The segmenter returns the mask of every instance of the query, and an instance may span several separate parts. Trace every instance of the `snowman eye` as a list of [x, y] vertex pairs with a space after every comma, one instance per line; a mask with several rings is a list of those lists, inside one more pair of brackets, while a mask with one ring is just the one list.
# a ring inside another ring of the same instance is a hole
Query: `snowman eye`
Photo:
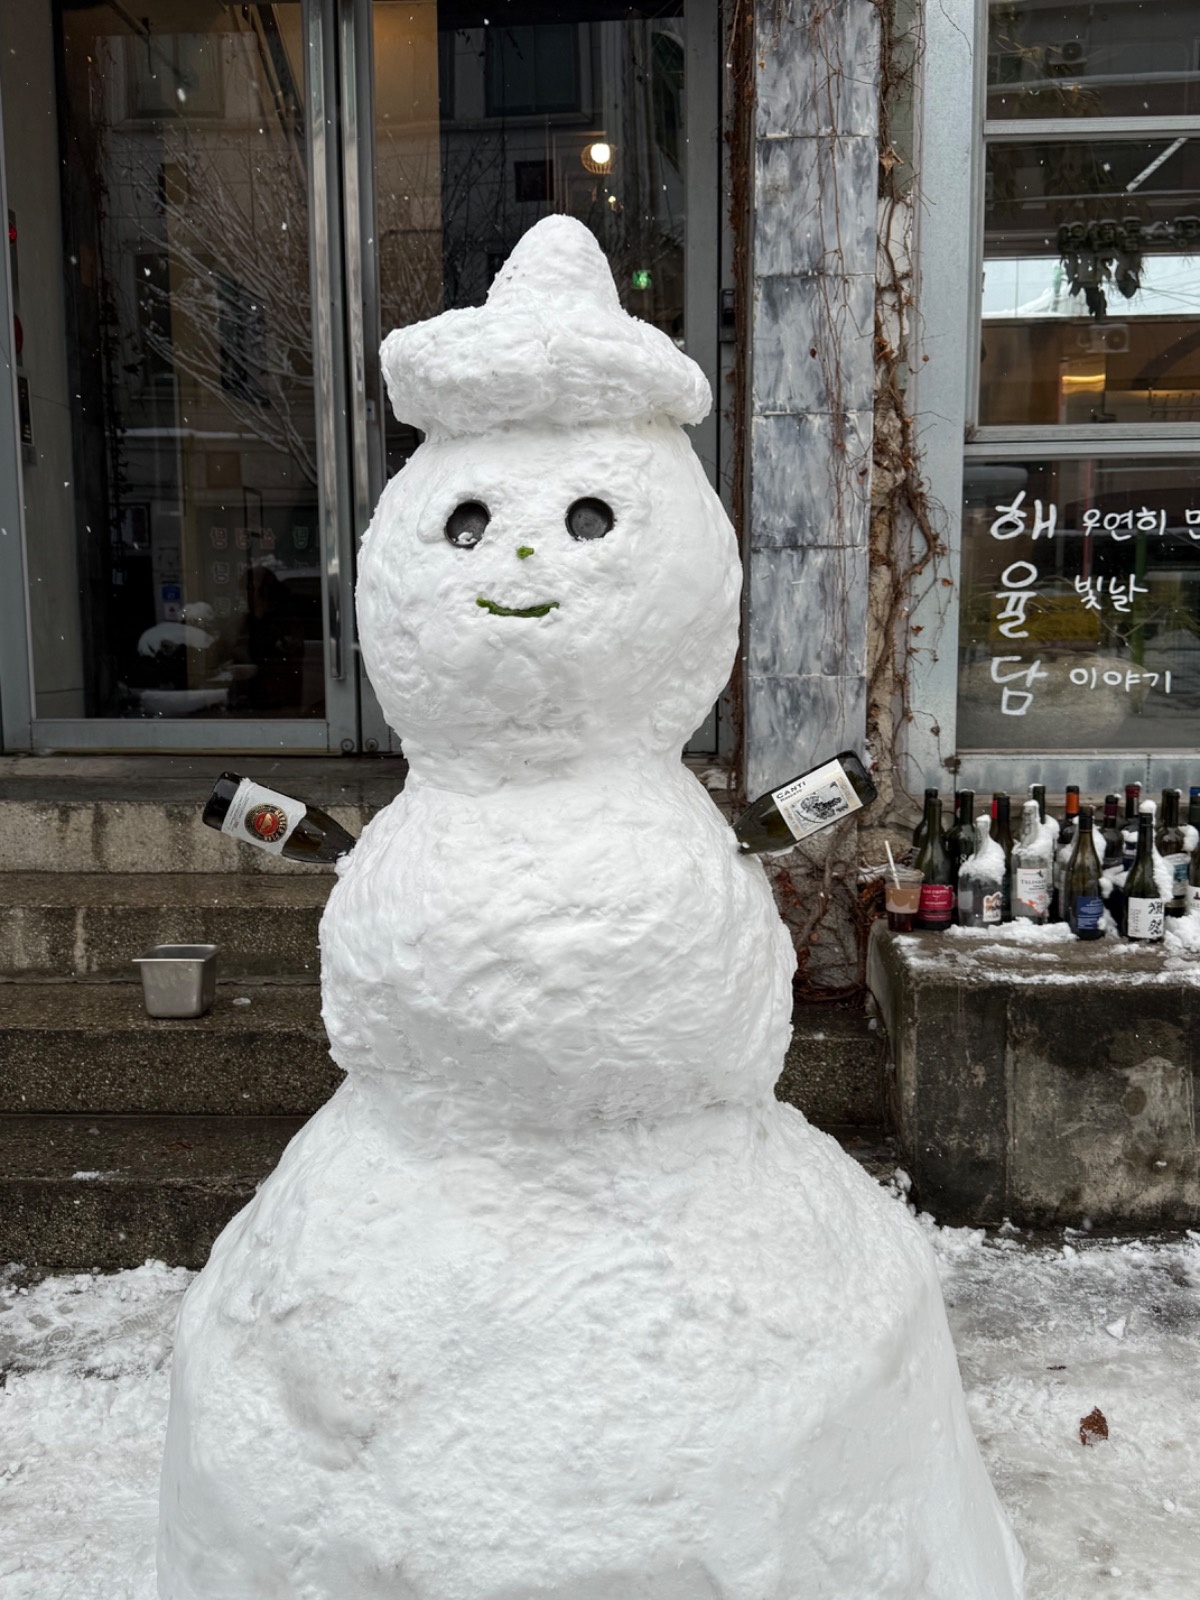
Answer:
[[490, 519], [490, 513], [482, 503], [474, 501], [460, 503], [452, 512], [445, 523], [444, 534], [447, 541], [458, 548], [472, 548], [480, 542]]
[[592, 540], [602, 538], [612, 529], [615, 519], [611, 509], [604, 501], [594, 498], [582, 498], [571, 504], [566, 515], [566, 526], [572, 537], [578, 540]]

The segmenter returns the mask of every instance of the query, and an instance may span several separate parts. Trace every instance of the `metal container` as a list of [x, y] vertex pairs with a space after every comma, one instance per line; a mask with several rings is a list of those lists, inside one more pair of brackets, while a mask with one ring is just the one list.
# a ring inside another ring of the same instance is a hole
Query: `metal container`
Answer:
[[215, 999], [217, 946], [209, 944], [163, 944], [134, 960], [141, 970], [145, 1009], [151, 1017], [177, 1019], [201, 1016], [210, 1009]]

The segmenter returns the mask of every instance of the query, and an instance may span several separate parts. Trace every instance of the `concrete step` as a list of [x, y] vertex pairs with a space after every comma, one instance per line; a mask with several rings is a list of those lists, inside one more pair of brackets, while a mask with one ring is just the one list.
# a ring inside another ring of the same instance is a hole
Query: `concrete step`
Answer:
[[318, 980], [317, 926], [335, 875], [330, 871], [287, 877], [237, 874], [8, 872], [0, 875], [0, 975], [51, 977], [137, 977], [131, 960], [158, 943], [212, 943], [219, 946], [218, 974], [225, 977], [268, 977], [284, 975]]
[[267, 876], [329, 875], [330, 869], [293, 864], [260, 849], [238, 844], [201, 823], [201, 810], [220, 771], [231, 767], [263, 784], [321, 807], [355, 835], [402, 789], [408, 765], [399, 757], [357, 759], [256, 756], [250, 752], [227, 756], [0, 757], [0, 827], [6, 871], [37, 873], [192, 873]]
[[793, 1036], [775, 1092], [778, 1098], [798, 1107], [813, 1124], [827, 1131], [850, 1135], [851, 1130], [880, 1130], [886, 1125], [885, 1094], [886, 1044], [873, 1018], [868, 1017], [860, 1003], [802, 1003], [795, 1011]]
[[131, 1267], [151, 1257], [194, 1268], [202, 1266], [218, 1233], [268, 1175], [304, 1118], [240, 1116], [208, 1117], [22, 1116], [0, 1119], [0, 1262], [18, 1262], [33, 1270]]
[[230, 1115], [241, 1117], [307, 1116], [327, 1099], [342, 1078], [329, 1054], [319, 1017], [319, 991], [310, 984], [219, 984], [216, 1005], [205, 1017], [189, 1020], [156, 1020], [144, 1014], [140, 985], [107, 983], [8, 983], [0, 984], [0, 1113]]

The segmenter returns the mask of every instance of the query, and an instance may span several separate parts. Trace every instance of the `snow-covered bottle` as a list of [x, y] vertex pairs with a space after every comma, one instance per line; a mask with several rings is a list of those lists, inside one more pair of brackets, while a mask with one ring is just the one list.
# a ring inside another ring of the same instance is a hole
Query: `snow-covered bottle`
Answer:
[[1050, 898], [1052, 886], [1054, 858], [1053, 834], [1042, 822], [1037, 801], [1032, 799], [1024, 804], [1021, 837], [1013, 852], [1012, 918], [1043, 924], [1049, 920]]
[[1125, 883], [1125, 900], [1122, 916], [1121, 932], [1128, 938], [1151, 943], [1164, 941], [1165, 897], [1156, 876], [1154, 833], [1155, 805], [1147, 800], [1141, 804], [1139, 811], [1138, 840], [1135, 858]]
[[958, 915], [960, 925], [966, 927], [999, 926], [1003, 915], [1003, 886], [1006, 873], [1005, 850], [991, 835], [991, 818], [984, 816], [976, 822], [976, 846], [974, 852], [963, 862], [958, 875]]
[[873, 802], [878, 792], [859, 756], [854, 751], [845, 751], [757, 798], [737, 819], [733, 827], [742, 853], [784, 853], [802, 840]]
[[241, 842], [248, 843], [289, 860], [311, 864], [332, 864], [355, 847], [356, 839], [324, 811], [291, 796], [269, 789], [233, 772], [222, 772], [201, 815], [205, 824]]
[[1125, 785], [1125, 813], [1122, 829], [1122, 868], [1127, 874], [1132, 866], [1137, 847], [1138, 831], [1138, 811], [1142, 785], [1134, 783]]
[[1173, 788], [1163, 788], [1160, 820], [1156, 835], [1156, 847], [1172, 876], [1173, 894], [1166, 904], [1166, 915], [1175, 917], [1183, 916], [1187, 909], [1187, 894], [1190, 857], [1185, 848], [1184, 832], [1179, 823], [1180, 790]]

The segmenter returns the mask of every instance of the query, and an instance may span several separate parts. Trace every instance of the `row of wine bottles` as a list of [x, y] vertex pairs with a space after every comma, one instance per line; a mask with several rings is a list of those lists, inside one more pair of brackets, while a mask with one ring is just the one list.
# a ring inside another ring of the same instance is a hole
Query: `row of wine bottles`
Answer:
[[1044, 785], [1034, 784], [1024, 804], [1018, 838], [1012, 838], [1010, 796], [1000, 793], [992, 796], [991, 815], [975, 819], [975, 793], [966, 789], [955, 793], [955, 822], [945, 831], [939, 791], [927, 788], [922, 818], [913, 834], [913, 866], [923, 874], [917, 928], [942, 931], [956, 921], [963, 926], [986, 926], [1014, 920], [1067, 922], [1079, 939], [1102, 938], [1105, 905], [1123, 936], [1156, 943], [1164, 938], [1166, 916], [1200, 915], [1200, 786], [1190, 789], [1187, 822], [1180, 822], [1181, 791], [1164, 789], [1160, 817], [1154, 802], [1141, 799], [1141, 785], [1126, 785], [1123, 819], [1118, 795], [1107, 794], [1098, 826], [1091, 806], [1081, 806], [1078, 786], [1067, 787], [1062, 820], [1047, 816]]

